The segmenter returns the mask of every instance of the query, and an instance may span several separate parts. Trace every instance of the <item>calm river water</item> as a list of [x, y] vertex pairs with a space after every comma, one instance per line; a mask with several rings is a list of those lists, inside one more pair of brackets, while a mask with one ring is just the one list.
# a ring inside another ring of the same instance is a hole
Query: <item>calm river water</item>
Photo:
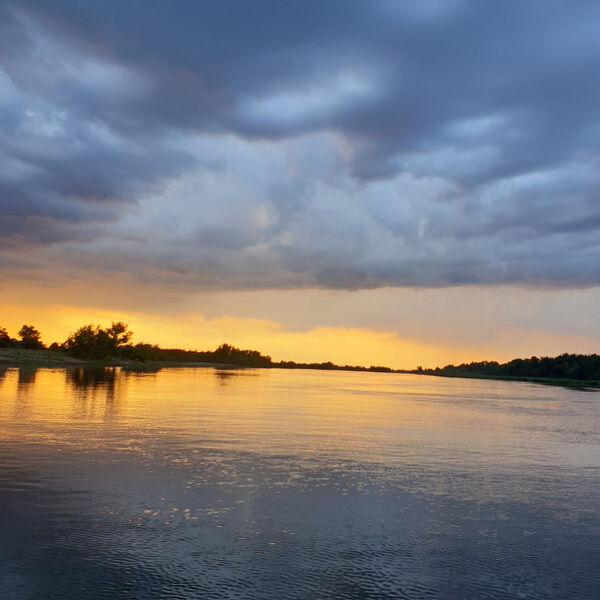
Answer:
[[525, 599], [597, 600], [600, 596], [600, 394], [523, 383], [463, 380], [392, 374], [271, 370], [164, 369], [156, 373], [134, 373], [118, 370], [9, 370], [0, 371], [0, 596], [3, 600], [172, 599], [438, 599], [442, 600]]

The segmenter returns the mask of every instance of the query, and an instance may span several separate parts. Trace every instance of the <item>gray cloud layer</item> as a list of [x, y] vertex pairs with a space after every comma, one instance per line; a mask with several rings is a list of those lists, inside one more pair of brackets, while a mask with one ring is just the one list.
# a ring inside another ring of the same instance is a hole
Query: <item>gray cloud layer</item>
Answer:
[[264, 2], [92, 2], [26, 1], [0, 3], [0, 245], [5, 269], [43, 268], [49, 264], [127, 272], [141, 279], [187, 286], [231, 288], [316, 286], [356, 288], [389, 285], [432, 286], [471, 283], [538, 283], [556, 285], [600, 284], [600, 35], [600, 6], [595, 2], [469, 2], [465, 0], [350, 2]]

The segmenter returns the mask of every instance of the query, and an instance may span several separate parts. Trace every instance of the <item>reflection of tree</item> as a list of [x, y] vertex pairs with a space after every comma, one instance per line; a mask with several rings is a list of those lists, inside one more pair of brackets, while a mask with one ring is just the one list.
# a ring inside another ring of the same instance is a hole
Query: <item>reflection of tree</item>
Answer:
[[247, 371], [247, 370], [231, 368], [232, 369], [215, 369], [214, 373], [218, 380], [220, 384], [225, 385], [232, 383], [235, 378], [243, 377], [247, 377], [258, 376], [257, 373]]
[[6, 375], [8, 369], [5, 367], [1, 367], [0, 370], [0, 387], [2, 387], [2, 385], [5, 379]]
[[122, 392], [121, 385], [124, 379], [120, 377], [119, 369], [112, 367], [105, 367], [91, 368], [75, 368], [65, 370], [66, 385], [72, 391], [75, 402], [75, 411], [78, 417], [84, 419], [98, 417], [97, 412], [102, 411], [104, 419], [109, 419], [117, 415]]
[[100, 412], [106, 421], [107, 420], [117, 417], [126, 398], [128, 382], [135, 378], [155, 377], [158, 370], [154, 371], [142, 370], [144, 371], [125, 370], [119, 367], [79, 367], [65, 370], [66, 385], [72, 393], [75, 403], [75, 408], [78, 418], [84, 419], [98, 417]]
[[162, 367], [153, 365], [144, 365], [143, 368], [133, 368], [121, 367], [121, 373], [128, 378], [137, 379], [143, 379], [149, 377], [154, 377], [158, 372], [162, 370]]
[[226, 385], [231, 382], [231, 380], [238, 374], [234, 372], [229, 370], [215, 370], [214, 373], [218, 380], [221, 385]]
[[114, 388], [117, 371], [116, 367], [80, 368], [67, 369], [66, 374], [66, 381], [77, 388], [85, 389], [92, 388]]
[[37, 371], [36, 367], [19, 367], [18, 374], [18, 384], [19, 390], [30, 386], [35, 383]]
[[15, 398], [14, 413], [14, 417], [18, 420], [26, 418], [29, 414], [31, 410], [31, 388], [34, 388], [37, 372], [37, 368], [29, 366], [25, 367], [21, 366], [18, 370], [17, 391]]

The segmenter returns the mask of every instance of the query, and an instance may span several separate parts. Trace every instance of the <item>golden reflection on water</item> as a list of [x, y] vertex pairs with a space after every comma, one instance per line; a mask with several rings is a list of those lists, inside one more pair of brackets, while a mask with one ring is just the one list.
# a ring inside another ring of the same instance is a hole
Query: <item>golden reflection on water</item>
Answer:
[[164, 369], [157, 372], [130, 372], [116, 368], [96, 370], [0, 369], [0, 477], [2, 553], [22, 579], [0, 577], [7, 598], [34, 597], [20, 587], [22, 581], [37, 583], [37, 598], [64, 584], [56, 598], [80, 599], [80, 589], [97, 598], [315, 597], [356, 598], [476, 598], [555, 597], [578, 599], [598, 597], [598, 482], [600, 474], [600, 395], [526, 384], [448, 379], [394, 374], [269, 370]]
[[129, 371], [117, 367], [100, 369], [7, 369], [0, 378], [0, 432], [1, 438], [22, 441], [43, 439], [66, 442], [83, 447], [110, 443], [110, 432], [129, 430], [141, 444], [158, 436], [191, 439], [251, 451], [278, 453], [322, 453], [365, 460], [391, 462], [427, 453], [441, 461], [474, 460], [523, 461], [523, 451], [535, 453], [537, 443], [552, 434], [555, 449], [565, 460], [565, 443], [569, 442], [573, 453], [573, 437], [589, 429], [584, 412], [568, 420], [569, 430], [560, 427], [570, 400], [582, 400], [581, 392], [524, 384], [468, 380], [454, 380], [420, 376], [391, 374], [277, 370], [164, 369], [157, 372]]

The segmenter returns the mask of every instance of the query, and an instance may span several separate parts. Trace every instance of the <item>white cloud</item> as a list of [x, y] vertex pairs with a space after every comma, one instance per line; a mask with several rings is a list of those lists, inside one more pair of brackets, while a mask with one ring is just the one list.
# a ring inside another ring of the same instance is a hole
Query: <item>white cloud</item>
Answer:
[[374, 77], [373, 70], [365, 69], [358, 71], [354, 66], [336, 72], [324, 74], [317, 79], [304, 82], [296, 82], [282, 89], [268, 92], [263, 95], [244, 98], [241, 103], [240, 112], [244, 118], [254, 122], [279, 125], [293, 125], [308, 121], [319, 120], [350, 108], [354, 108], [379, 97], [381, 89], [380, 84]]

